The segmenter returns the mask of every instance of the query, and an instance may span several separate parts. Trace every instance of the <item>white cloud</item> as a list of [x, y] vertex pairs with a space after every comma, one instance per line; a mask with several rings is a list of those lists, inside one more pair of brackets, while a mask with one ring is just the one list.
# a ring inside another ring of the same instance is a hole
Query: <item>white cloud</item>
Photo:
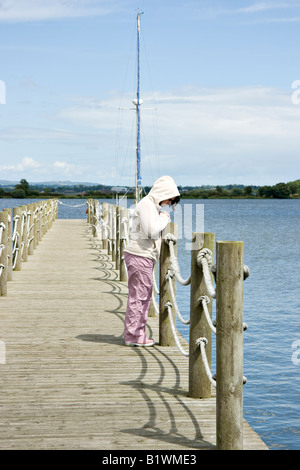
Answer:
[[0, 165], [1, 178], [18, 179], [25, 177], [29, 181], [38, 181], [42, 179], [59, 179], [71, 176], [72, 177], [79, 176], [83, 173], [84, 167], [80, 164], [74, 164], [64, 161], [56, 161], [52, 163], [42, 161], [38, 161], [30, 157], [24, 157], [20, 161], [16, 160], [15, 163], [8, 165]]
[[60, 161], [56, 161], [53, 165], [54, 169], [56, 169], [63, 173], [64, 175], [68, 175], [73, 173], [75, 169], [75, 166], [66, 162]]
[[114, 2], [107, 0], [23, 0], [1, 0], [0, 5], [0, 21], [16, 22], [33, 21], [57, 19], [61, 18], [80, 17], [88, 16], [105, 15], [115, 10]]
[[21, 162], [15, 164], [9, 165], [1, 165], [0, 168], [1, 171], [21, 171], [19, 172], [25, 171], [29, 169], [32, 170], [41, 168], [41, 164], [30, 157], [24, 157], [21, 161]]
[[[299, 131], [300, 105], [293, 104], [291, 99], [294, 89], [284, 91], [274, 88], [260, 86], [216, 89], [189, 88], [166, 93], [155, 93], [154, 99], [157, 110], [153, 120], [153, 112], [144, 109], [153, 106], [153, 97], [143, 93], [144, 104], [142, 114], [142, 169], [143, 183], [149, 185], [160, 174], [172, 171], [181, 184], [224, 184], [228, 183], [259, 184], [274, 184], [281, 180], [290, 182], [299, 171]], [[0, 169], [10, 174], [27, 171], [29, 182], [35, 174], [36, 180], [49, 179], [59, 179], [63, 175], [72, 180], [100, 182], [130, 184], [129, 174], [134, 175], [135, 145], [135, 111], [118, 111], [120, 99], [112, 94], [104, 100], [79, 98], [73, 100], [70, 107], [63, 108], [53, 117], [56, 127], [58, 118], [63, 129], [16, 128], [4, 129], [0, 135], [3, 145], [20, 153], [18, 142], [25, 141], [28, 156], [19, 162], [11, 163], [13, 159], [6, 159], [9, 163]], [[122, 117], [122, 128], [118, 128], [118, 112]], [[43, 162], [36, 158], [38, 154], [42, 155]], [[128, 107], [132, 106], [128, 94]]]
[[24, 157], [22, 161], [21, 166], [23, 169], [31, 168], [32, 169], [40, 168], [40, 163], [36, 161], [32, 158], [28, 157]]
[[[181, 135], [198, 135], [229, 136], [266, 136], [285, 132], [285, 125], [289, 123], [291, 135], [295, 130], [297, 125], [296, 121], [299, 109], [290, 105], [292, 91], [288, 94], [274, 88], [262, 87], [254, 87], [219, 89], [184, 89], [163, 94], [157, 92], [154, 97], [161, 130], [173, 137], [182, 131]], [[118, 105], [118, 101], [115, 96], [110, 99], [101, 101], [92, 99], [78, 100], [75, 106], [66, 107], [59, 112], [58, 117], [68, 123], [75, 123], [79, 126], [107, 131], [115, 130]], [[148, 107], [148, 103], [153, 103], [153, 98], [144, 93], [144, 104], [141, 109], [143, 125], [148, 131], [152, 121], [152, 114], [142, 110]], [[125, 125], [129, 127], [131, 119], [127, 111], [122, 111]], [[128, 102], [130, 107], [130, 100], [128, 96]]]

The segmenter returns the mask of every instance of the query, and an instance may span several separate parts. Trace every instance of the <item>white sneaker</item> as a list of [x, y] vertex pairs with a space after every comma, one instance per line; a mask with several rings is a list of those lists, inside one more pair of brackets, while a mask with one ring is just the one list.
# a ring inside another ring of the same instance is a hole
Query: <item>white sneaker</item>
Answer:
[[125, 342], [125, 345], [128, 346], [133, 346], [148, 347], [153, 346], [155, 345], [155, 341], [152, 339], [147, 338], [145, 342], [143, 343], [139, 343]]

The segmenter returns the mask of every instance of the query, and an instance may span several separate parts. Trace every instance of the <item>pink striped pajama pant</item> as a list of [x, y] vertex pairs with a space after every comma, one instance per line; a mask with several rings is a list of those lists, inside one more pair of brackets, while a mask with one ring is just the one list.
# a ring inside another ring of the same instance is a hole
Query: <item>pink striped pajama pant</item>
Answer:
[[152, 293], [153, 281], [152, 272], [153, 274], [153, 260], [139, 256], [133, 255], [126, 252], [125, 251], [124, 256], [128, 274], [128, 297], [127, 308], [125, 317], [124, 332], [124, 336], [125, 342], [143, 343], [146, 339], [146, 335], [145, 330]]

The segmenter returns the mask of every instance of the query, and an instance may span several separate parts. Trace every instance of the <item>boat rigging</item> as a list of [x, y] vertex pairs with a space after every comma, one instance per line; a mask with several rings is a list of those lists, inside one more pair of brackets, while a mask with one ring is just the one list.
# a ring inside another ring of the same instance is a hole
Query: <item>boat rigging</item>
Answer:
[[[136, 144], [135, 179], [135, 204], [137, 204], [141, 198], [142, 194], [142, 185], [141, 162], [141, 139], [140, 135], [141, 131], [141, 105], [143, 104], [143, 100], [140, 96], [140, 16], [144, 13], [138, 10], [137, 17], [137, 47], [136, 58], [137, 62], [136, 83], [136, 96], [133, 100], [134, 108], [119, 108], [122, 109], [130, 109], [136, 111]], [[148, 110], [154, 110], [157, 108], [142, 108]]]

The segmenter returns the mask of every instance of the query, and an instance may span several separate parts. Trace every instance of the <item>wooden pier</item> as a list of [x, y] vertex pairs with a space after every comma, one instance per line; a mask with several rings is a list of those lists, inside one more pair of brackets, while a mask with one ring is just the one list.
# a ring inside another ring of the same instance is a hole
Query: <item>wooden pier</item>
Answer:
[[[4, 359], [0, 365], [0, 450], [26, 449], [54, 450], [71, 449], [124, 450], [216, 450], [216, 398], [196, 399], [188, 397], [188, 359], [174, 347], [133, 348], [124, 346], [123, 327], [127, 298], [127, 284], [119, 281], [110, 256], [100, 250], [98, 240], [92, 236], [91, 227], [83, 220], [65, 220], [57, 219], [27, 262], [23, 262], [21, 270], [13, 272], [13, 278], [8, 284], [6, 296], [0, 298], [0, 342]], [[267, 450], [267, 446], [244, 420], [243, 438], [245, 450]], [[148, 324], [149, 335], [158, 341], [158, 317], [150, 317]], [[182, 345], [188, 346], [182, 338]]]

